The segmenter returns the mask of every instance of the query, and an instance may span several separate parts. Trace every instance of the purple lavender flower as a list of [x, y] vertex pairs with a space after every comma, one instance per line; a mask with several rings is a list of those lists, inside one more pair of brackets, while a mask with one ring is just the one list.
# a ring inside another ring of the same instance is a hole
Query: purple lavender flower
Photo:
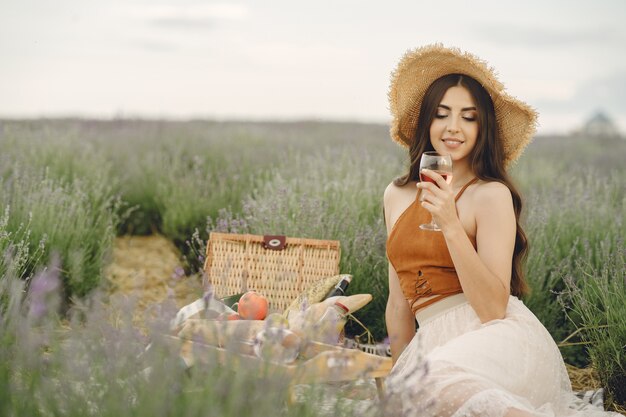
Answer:
[[171, 277], [174, 279], [180, 279], [184, 277], [185, 275], [184, 267], [183, 269], [181, 266], [177, 266], [174, 270], [174, 271]]
[[38, 273], [32, 280], [29, 287], [29, 296], [30, 300], [29, 307], [29, 316], [35, 319], [40, 319], [52, 312], [58, 307], [60, 300], [60, 296], [59, 292], [61, 287], [61, 282], [59, 274], [60, 268], [60, 262], [57, 255], [53, 255], [50, 266]]

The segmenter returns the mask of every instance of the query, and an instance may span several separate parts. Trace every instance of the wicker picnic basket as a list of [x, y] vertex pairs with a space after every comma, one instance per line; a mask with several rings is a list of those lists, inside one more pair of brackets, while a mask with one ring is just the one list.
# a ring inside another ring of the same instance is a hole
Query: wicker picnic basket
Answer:
[[[319, 287], [339, 276], [340, 248], [339, 241], [243, 234], [212, 233], [208, 237], [206, 261], [204, 267], [208, 281], [211, 285], [215, 296], [221, 298], [242, 293], [248, 290], [255, 290], [267, 297], [270, 310], [283, 311], [305, 291], [309, 293], [311, 287]], [[300, 355], [300, 360], [293, 364], [274, 364], [268, 369], [283, 373], [293, 384], [317, 382], [348, 381], [364, 378], [375, 378], [379, 395], [383, 396], [383, 379], [389, 372], [392, 366], [391, 359], [355, 349], [347, 349], [341, 346], [325, 344], [311, 341]], [[180, 343], [183, 360], [190, 366], [197, 361], [216, 361], [233, 368], [242, 367], [268, 370], [267, 363], [251, 352], [250, 335], [263, 325], [262, 321], [237, 321], [217, 323], [205, 320], [188, 320], [179, 337], [171, 337], [172, 342]], [[234, 325], [243, 327], [244, 336], [234, 337], [224, 330]], [[198, 331], [209, 330], [208, 337], [200, 338], [196, 337]], [[206, 339], [217, 339], [217, 346]]]
[[221, 298], [251, 290], [255, 290], [267, 297], [271, 311], [284, 311], [300, 293], [312, 283], [339, 274], [340, 248], [340, 241], [243, 234], [214, 233], [210, 234], [207, 246], [207, 253], [204, 270], [216, 296]]

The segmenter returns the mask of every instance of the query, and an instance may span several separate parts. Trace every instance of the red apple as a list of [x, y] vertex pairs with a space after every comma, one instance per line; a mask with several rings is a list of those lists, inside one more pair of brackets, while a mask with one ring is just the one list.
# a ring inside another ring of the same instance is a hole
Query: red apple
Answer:
[[254, 291], [247, 291], [240, 299], [238, 305], [238, 313], [243, 319], [250, 320], [264, 320], [268, 313], [268, 301], [266, 297]]

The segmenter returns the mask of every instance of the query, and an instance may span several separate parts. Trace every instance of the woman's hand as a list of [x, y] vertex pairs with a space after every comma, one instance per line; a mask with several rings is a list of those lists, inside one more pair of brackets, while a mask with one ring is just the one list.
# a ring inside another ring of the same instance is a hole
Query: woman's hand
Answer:
[[436, 181], [436, 185], [432, 183], [425, 181], [417, 183], [417, 188], [422, 191], [421, 200], [422, 206], [430, 212], [438, 226], [444, 231], [450, 227], [459, 223], [459, 220], [456, 208], [455, 197], [451, 186], [447, 184], [443, 177], [434, 171], [430, 170], [424, 169], [422, 173]]

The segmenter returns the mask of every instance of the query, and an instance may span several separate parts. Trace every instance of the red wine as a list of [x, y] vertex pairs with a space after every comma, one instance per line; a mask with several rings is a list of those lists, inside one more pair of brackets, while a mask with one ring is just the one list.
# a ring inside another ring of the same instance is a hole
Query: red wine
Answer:
[[[452, 181], [452, 173], [443, 171], [435, 170], [431, 170], [442, 176], [446, 183], [450, 184]], [[435, 180], [429, 177], [424, 173], [420, 171], [420, 180], [423, 182], [430, 182], [436, 185], [436, 184]]]

